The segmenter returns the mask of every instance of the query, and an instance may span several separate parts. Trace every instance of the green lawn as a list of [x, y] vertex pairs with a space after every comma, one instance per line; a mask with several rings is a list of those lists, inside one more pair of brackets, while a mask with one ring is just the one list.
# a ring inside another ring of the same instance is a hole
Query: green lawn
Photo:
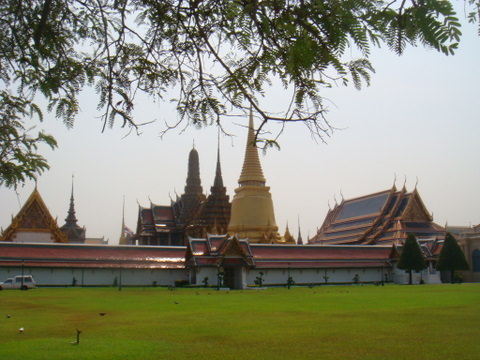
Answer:
[[[453, 359], [464, 360], [480, 358], [479, 326], [480, 322], [480, 284], [445, 285], [331, 286], [304, 288], [233, 291], [218, 291], [211, 289], [180, 289], [172, 291], [164, 288], [124, 288], [121, 292], [114, 288], [43, 288], [27, 291], [0, 291], [0, 359], [63, 359], [117, 359], [336, 359], [403, 359]], [[76, 328], [82, 331], [79, 345], [73, 345], [76, 339]], [[18, 333], [22, 326], [25, 332]]]

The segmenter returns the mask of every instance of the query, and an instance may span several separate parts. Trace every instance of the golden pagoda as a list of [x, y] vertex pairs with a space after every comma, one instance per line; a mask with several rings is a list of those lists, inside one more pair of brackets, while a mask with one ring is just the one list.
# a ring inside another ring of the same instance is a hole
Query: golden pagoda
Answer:
[[235, 194], [232, 201], [230, 222], [228, 226], [228, 233], [239, 238], [248, 238], [249, 242], [254, 243], [276, 243], [283, 242], [278, 232], [278, 227], [275, 220], [273, 204], [272, 198], [270, 192], [270, 187], [265, 186], [266, 181], [261, 166], [256, 145], [254, 125], [252, 112], [250, 112], [248, 135], [244, 161], [242, 171], [238, 181], [239, 187], [235, 189]]

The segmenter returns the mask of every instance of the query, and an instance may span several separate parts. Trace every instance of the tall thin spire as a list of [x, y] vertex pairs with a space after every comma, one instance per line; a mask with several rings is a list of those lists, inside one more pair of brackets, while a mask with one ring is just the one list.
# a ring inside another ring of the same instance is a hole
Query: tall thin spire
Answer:
[[118, 244], [121, 245], [131, 245], [130, 243], [133, 233], [125, 224], [125, 195], [123, 195], [122, 212], [122, 228], [120, 232], [120, 239], [118, 240]]
[[76, 226], [77, 224], [77, 219], [75, 215], [74, 196], [74, 176], [72, 173], [72, 177], [71, 194], [70, 203], [68, 212], [67, 217], [65, 220], [67, 226]]
[[126, 245], [128, 244], [128, 240], [126, 236], [125, 221], [125, 195], [123, 196], [122, 211], [122, 217], [121, 232], [119, 240], [119, 245]]
[[238, 181], [240, 186], [245, 185], [255, 185], [264, 186], [266, 181], [263, 172], [260, 162], [257, 148], [252, 110], [250, 110], [249, 125], [247, 141], [244, 160], [242, 171], [240, 177]]
[[297, 219], [298, 221], [298, 231], [297, 244], [299, 245], [303, 245], [303, 240], [301, 234], [300, 220], [299, 215]]
[[226, 187], [224, 186], [221, 172], [220, 157], [220, 132], [218, 138], [217, 160], [216, 167], [216, 172], [213, 186], [210, 189], [210, 194], [207, 198], [202, 208], [198, 221], [202, 228], [202, 236], [206, 236], [207, 233], [211, 233], [222, 234], [227, 232], [227, 228], [230, 220], [230, 215], [231, 207], [229, 197], [226, 193]]
[[80, 227], [77, 223], [77, 219], [75, 214], [74, 195], [74, 176], [72, 173], [72, 182], [70, 202], [67, 218], [65, 220], [65, 224], [60, 228], [67, 236], [69, 242], [74, 243], [85, 243], [85, 235], [86, 231], [85, 227]]
[[220, 159], [220, 140], [219, 135], [218, 133], [217, 148], [217, 157], [216, 172], [214, 182], [214, 187], [224, 187], [223, 182], [221, 170]]

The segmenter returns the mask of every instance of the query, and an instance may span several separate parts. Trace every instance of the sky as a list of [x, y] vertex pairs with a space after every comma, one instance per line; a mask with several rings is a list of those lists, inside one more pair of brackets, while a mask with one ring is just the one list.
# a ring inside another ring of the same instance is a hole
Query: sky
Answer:
[[[303, 239], [314, 236], [329, 210], [337, 202], [389, 189], [395, 184], [400, 189], [404, 184], [409, 192], [416, 188], [437, 224], [467, 226], [480, 224], [480, 70], [480, 40], [475, 25], [464, 24], [462, 40], [458, 52], [451, 57], [423, 48], [408, 48], [403, 56], [397, 56], [384, 48], [373, 51], [371, 58], [376, 71], [369, 86], [359, 91], [352, 87], [339, 86], [325, 91], [328, 121], [337, 129], [324, 143], [313, 140], [307, 128], [298, 123], [288, 126], [278, 141], [281, 148], [260, 152], [260, 160], [273, 198], [276, 221], [282, 235], [288, 223], [289, 231], [296, 237], [300, 228]], [[48, 159], [51, 169], [39, 177], [37, 187], [52, 215], [62, 227], [67, 216], [73, 176], [76, 217], [79, 225], [86, 227], [88, 237], [105, 237], [111, 245], [117, 244], [121, 231], [123, 207], [126, 226], [136, 229], [139, 205], [170, 204], [170, 199], [184, 192], [189, 152], [194, 145], [199, 154], [203, 192], [209, 193], [215, 174], [218, 130], [214, 127], [199, 129], [193, 127], [174, 130], [160, 137], [165, 122], [174, 123], [178, 117], [170, 104], [152, 101], [148, 98], [137, 98], [134, 117], [139, 123], [155, 120], [153, 124], [143, 127], [141, 135], [132, 134], [118, 126], [103, 132], [95, 94], [87, 90], [80, 96], [81, 111], [73, 128], [68, 129], [51, 114], [46, 114], [44, 122], [36, 127], [56, 137], [60, 147], [53, 151], [43, 146], [40, 152]], [[221, 165], [224, 183], [232, 200], [243, 162], [248, 118], [246, 114], [238, 117], [225, 117], [223, 125], [232, 136], [220, 136]], [[0, 188], [0, 227], [6, 228], [34, 189], [36, 183], [29, 181], [16, 190]], [[272, 109], [282, 106], [285, 97], [280, 88], [268, 106]], [[268, 128], [274, 133], [280, 127], [272, 125]]]

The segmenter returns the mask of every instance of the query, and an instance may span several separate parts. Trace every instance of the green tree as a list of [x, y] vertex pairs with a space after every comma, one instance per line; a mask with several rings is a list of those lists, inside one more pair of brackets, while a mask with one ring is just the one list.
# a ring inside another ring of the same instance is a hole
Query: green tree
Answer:
[[48, 145], [53, 149], [58, 145], [52, 136], [39, 132], [35, 135], [31, 135], [32, 129], [26, 129], [24, 124], [19, 116], [23, 115], [32, 115], [36, 113], [41, 116], [41, 113], [31, 103], [27, 112], [27, 107], [24, 100], [11, 96], [1, 96], [4, 91], [0, 91], [0, 186], [3, 186], [16, 188], [19, 184], [24, 183], [26, 179], [34, 179], [41, 173], [49, 168], [48, 164], [45, 158], [37, 153], [38, 148], [41, 143]]
[[454, 283], [455, 279], [455, 271], [460, 270], [468, 270], [469, 267], [464, 254], [455, 238], [451, 233], [447, 233], [444, 242], [437, 264], [436, 269], [442, 271], [450, 271], [450, 276], [451, 282]]
[[426, 268], [426, 264], [421, 250], [416, 238], [415, 235], [410, 233], [407, 238], [403, 246], [402, 252], [398, 261], [397, 266], [400, 270], [401, 269], [408, 271], [409, 275], [409, 284], [412, 285], [412, 271], [420, 271]]
[[[174, 123], [166, 125], [165, 131], [182, 123], [200, 126], [221, 123], [221, 116], [233, 110], [254, 109], [263, 119], [258, 135], [267, 122], [303, 122], [318, 138], [330, 134], [332, 128], [327, 120], [323, 103], [323, 90], [338, 82], [351, 83], [358, 88], [369, 83], [374, 68], [369, 59], [371, 48], [383, 45], [400, 55], [409, 46], [424, 46], [448, 55], [454, 53], [461, 35], [459, 23], [451, 1], [443, 0], [375, 0], [314, 1], [310, 0], [103, 0], [91, 1], [69, 0], [3, 0], [0, 5], [0, 88], [10, 89], [1, 93], [0, 102], [17, 97], [24, 101], [24, 109], [35, 106], [42, 96], [46, 101], [46, 108], [71, 127], [79, 110], [78, 95], [86, 87], [93, 87], [98, 94], [98, 106], [105, 129], [118, 120], [122, 126], [139, 127], [132, 117], [135, 95], [142, 92], [157, 100], [174, 100], [179, 116]], [[291, 95], [291, 102], [272, 113], [267, 110], [265, 96], [272, 82], [280, 82]], [[470, 20], [477, 21], [480, 0], [465, 0], [472, 10]], [[276, 143], [267, 139], [265, 145]]]

